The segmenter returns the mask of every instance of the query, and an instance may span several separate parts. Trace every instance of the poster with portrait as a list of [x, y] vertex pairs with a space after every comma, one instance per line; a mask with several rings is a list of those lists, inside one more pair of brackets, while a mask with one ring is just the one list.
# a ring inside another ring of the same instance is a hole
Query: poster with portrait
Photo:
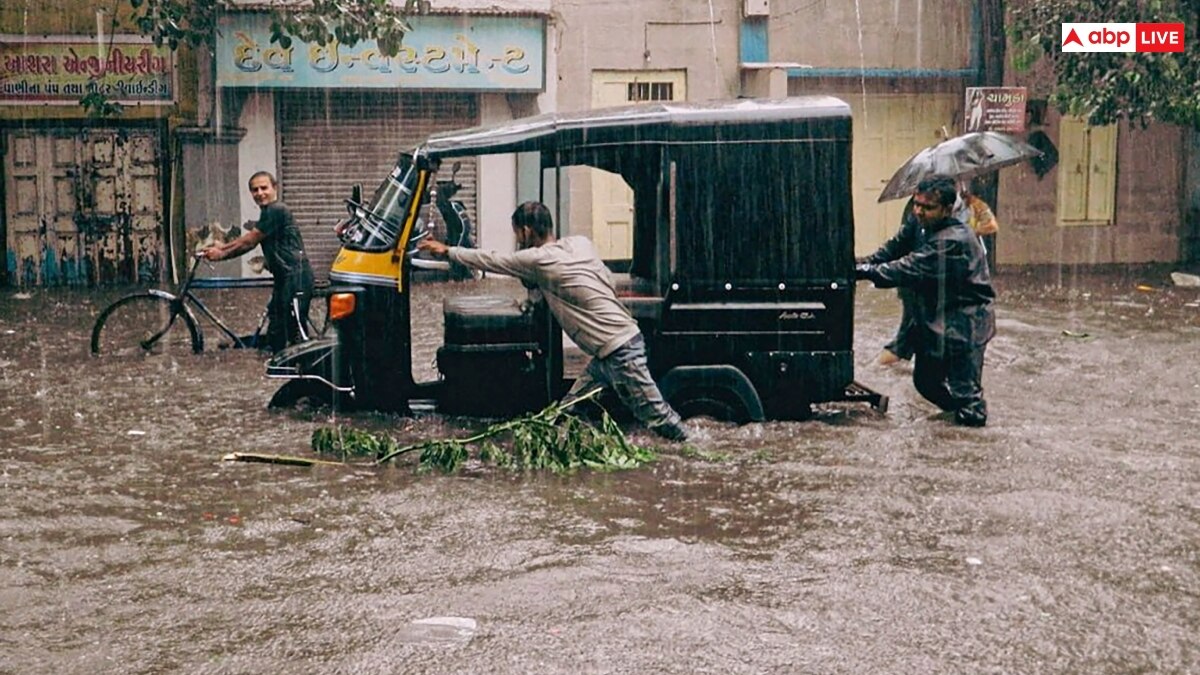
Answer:
[[1025, 87], [968, 87], [965, 94], [964, 121], [963, 128], [965, 132], [994, 131], [1012, 134], [1023, 133], [1025, 129], [1027, 92]]

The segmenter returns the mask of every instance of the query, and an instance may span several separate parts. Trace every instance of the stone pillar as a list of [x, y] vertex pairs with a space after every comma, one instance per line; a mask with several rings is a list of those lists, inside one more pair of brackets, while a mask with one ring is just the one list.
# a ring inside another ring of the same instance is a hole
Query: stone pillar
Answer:
[[[183, 245], [181, 252], [186, 256], [204, 245], [232, 240], [242, 233], [240, 215], [240, 196], [244, 189], [239, 180], [238, 144], [245, 134], [245, 130], [238, 128], [219, 129], [192, 127], [181, 127], [176, 130], [181, 152]], [[217, 262], [217, 270], [210, 276], [241, 276], [241, 264], [236, 260]]]
[[741, 79], [741, 96], [748, 98], [763, 98], [776, 99], [785, 98], [788, 93], [788, 67], [795, 64], [742, 64]]

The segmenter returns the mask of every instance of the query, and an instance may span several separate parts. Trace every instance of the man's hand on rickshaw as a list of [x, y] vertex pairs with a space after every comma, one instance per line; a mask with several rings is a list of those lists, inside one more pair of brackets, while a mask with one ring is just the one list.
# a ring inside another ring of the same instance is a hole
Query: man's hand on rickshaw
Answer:
[[445, 257], [448, 253], [449, 246], [442, 242], [428, 238], [419, 242], [417, 246], [418, 250], [428, 252], [434, 256]]
[[207, 247], [199, 252], [198, 256], [210, 261], [218, 261], [223, 259], [222, 251], [217, 247]]

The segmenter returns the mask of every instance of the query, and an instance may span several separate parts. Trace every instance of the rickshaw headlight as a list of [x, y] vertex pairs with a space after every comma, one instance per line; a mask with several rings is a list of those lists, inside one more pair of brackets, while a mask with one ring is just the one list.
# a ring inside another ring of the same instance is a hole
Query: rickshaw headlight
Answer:
[[335, 293], [330, 296], [328, 313], [331, 320], [335, 320], [342, 319], [349, 316], [354, 313], [356, 304], [356, 296], [351, 293]]

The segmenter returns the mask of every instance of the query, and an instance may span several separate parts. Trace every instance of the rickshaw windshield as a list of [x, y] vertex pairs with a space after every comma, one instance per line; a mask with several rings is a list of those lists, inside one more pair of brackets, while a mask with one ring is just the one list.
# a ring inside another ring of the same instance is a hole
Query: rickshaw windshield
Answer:
[[371, 199], [366, 205], [350, 203], [351, 211], [351, 221], [345, 228], [342, 236], [344, 244], [350, 249], [369, 251], [389, 250], [395, 246], [413, 196], [418, 177], [418, 171], [411, 155], [403, 154], [390, 174], [377, 189]]

